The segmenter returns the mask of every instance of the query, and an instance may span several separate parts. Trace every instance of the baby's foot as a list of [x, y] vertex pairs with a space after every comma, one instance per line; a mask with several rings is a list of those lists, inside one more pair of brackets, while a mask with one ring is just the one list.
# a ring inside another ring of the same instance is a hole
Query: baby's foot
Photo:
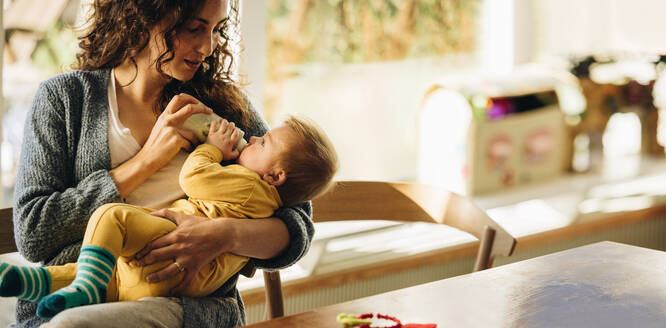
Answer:
[[0, 296], [7, 297], [17, 297], [20, 299], [34, 302], [38, 301], [49, 292], [51, 282], [50, 275], [46, 269], [41, 267], [21, 266], [12, 265], [7, 263], [0, 263]]
[[38, 304], [37, 313], [39, 317], [45, 318], [49, 318], [54, 316], [60, 312], [66, 309], [79, 306], [101, 303], [105, 301], [106, 292], [106, 288], [80, 284], [75, 281], [71, 284], [43, 298]]
[[100, 303], [104, 302], [106, 298], [106, 288], [112, 276], [115, 265], [115, 259], [113, 255], [105, 249], [97, 246], [89, 245], [83, 245], [79, 258], [77, 262], [77, 270], [76, 277], [72, 283], [68, 286], [58, 290], [42, 299], [38, 304], [37, 315], [43, 318], [49, 318], [66, 309], [79, 306]]

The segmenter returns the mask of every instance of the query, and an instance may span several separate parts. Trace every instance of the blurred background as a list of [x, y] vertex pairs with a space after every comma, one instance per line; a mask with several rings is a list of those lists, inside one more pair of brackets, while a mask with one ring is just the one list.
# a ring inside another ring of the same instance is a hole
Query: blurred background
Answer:
[[[317, 121], [328, 132], [337, 148], [342, 162], [339, 179], [421, 180], [445, 185], [466, 193], [471, 163], [467, 157], [476, 152], [469, 144], [486, 142], [469, 135], [468, 124], [485, 120], [483, 114], [474, 118], [437, 92], [440, 103], [426, 105], [434, 85], [460, 95], [470, 104], [478, 96], [490, 99], [551, 90], [560, 90], [557, 101], [570, 128], [578, 129], [554, 148], [572, 148], [576, 135], [579, 146], [589, 143], [592, 154], [578, 158], [578, 171], [595, 169], [595, 147], [599, 147], [607, 122], [615, 112], [631, 112], [633, 116], [617, 116], [621, 137], [632, 134], [621, 129], [635, 129], [636, 121], [658, 120], [658, 115], [642, 117], [638, 112], [659, 111], [657, 102], [652, 109], [638, 111], [615, 108], [614, 112], [601, 114], [603, 122], [592, 124], [583, 121], [590, 116], [583, 92], [589, 96], [606, 84], [620, 85], [636, 81], [651, 97], [661, 73], [660, 59], [666, 45], [665, 24], [658, 15], [666, 9], [666, 3], [659, 0], [328, 0], [257, 0], [242, 2], [242, 49], [239, 70], [249, 95], [271, 124], [278, 124], [287, 113], [307, 115]], [[84, 20], [88, 0], [4, 0], [5, 47], [3, 53], [3, 105], [1, 157], [3, 204], [10, 204], [22, 134], [23, 122], [38, 83], [52, 75], [69, 70], [77, 49], [75, 28]], [[636, 144], [651, 145], [650, 155], [659, 154], [661, 142], [634, 141], [622, 137], [614, 141], [610, 136], [607, 141], [621, 153], [639, 153]], [[540, 79], [541, 90], [530, 90], [498, 80], [516, 80], [515, 72], [523, 69], [527, 63], [535, 73], [520, 77], [527, 86]], [[592, 82], [589, 68], [603, 65], [606, 73]], [[509, 89], [490, 95], [482, 85]], [[563, 171], [575, 169], [572, 165], [563, 164]], [[581, 120], [592, 127], [574, 126]], [[420, 124], [426, 116], [428, 124]]]
[[[518, 251], [511, 258], [498, 260], [497, 265], [601, 240], [611, 240], [666, 250], [664, 210], [666, 203], [664, 145], [666, 141], [666, 80], [663, 72], [666, 59], [666, 0], [242, 0], [238, 74], [247, 94], [271, 125], [278, 125], [288, 113], [309, 116], [324, 128], [337, 148], [342, 166], [336, 179], [362, 179], [423, 182], [440, 185], [471, 197], [518, 240]], [[77, 51], [76, 28], [84, 22], [90, 0], [3, 0], [2, 99], [1, 116], [0, 177], [2, 206], [10, 206], [26, 115], [40, 81], [69, 70]], [[318, 224], [312, 250], [302, 261], [282, 273], [285, 282], [366, 267], [452, 247], [475, 240], [462, 232], [414, 225], [360, 227], [345, 223], [343, 228]], [[379, 277], [351, 278], [345, 286], [331, 286], [326, 292], [305, 290], [286, 301], [288, 314], [437, 279], [469, 272], [471, 257], [460, 260], [438, 259], [404, 271], [396, 269]], [[263, 304], [246, 302], [249, 323], [260, 320]], [[241, 292], [259, 288], [260, 280], [240, 280]]]

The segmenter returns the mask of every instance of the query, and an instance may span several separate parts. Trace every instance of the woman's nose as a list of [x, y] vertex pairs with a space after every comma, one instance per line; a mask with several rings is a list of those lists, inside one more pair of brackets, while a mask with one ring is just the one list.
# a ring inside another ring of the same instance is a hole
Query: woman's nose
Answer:
[[214, 31], [207, 37], [202, 38], [201, 43], [199, 47], [199, 52], [206, 57], [210, 56], [212, 53], [217, 41], [216, 39], [217, 35]]

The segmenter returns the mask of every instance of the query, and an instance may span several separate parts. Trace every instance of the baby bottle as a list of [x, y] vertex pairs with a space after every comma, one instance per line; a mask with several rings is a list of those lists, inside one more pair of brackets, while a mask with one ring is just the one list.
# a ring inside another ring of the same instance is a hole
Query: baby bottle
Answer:
[[[189, 117], [185, 122], [183, 126], [186, 129], [194, 132], [200, 142], [205, 142], [209, 131], [211, 122], [215, 120], [220, 120], [221, 117], [213, 113], [211, 114], [194, 114]], [[240, 153], [247, 145], [247, 143], [243, 137], [245, 132], [238, 128], [236, 128], [239, 133], [239, 138], [233, 149], [237, 149]]]

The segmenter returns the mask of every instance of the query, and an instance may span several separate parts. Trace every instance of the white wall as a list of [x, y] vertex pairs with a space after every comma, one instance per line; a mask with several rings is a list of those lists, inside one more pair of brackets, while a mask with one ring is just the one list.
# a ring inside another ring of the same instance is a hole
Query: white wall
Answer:
[[529, 62], [535, 57], [537, 30], [533, 27], [537, 26], [538, 20], [537, 16], [530, 14], [536, 10], [537, 6], [536, 2], [532, 0], [513, 0], [514, 4], [513, 12], [514, 18], [512, 34], [514, 42], [513, 44], [514, 54], [513, 62], [517, 65]]
[[662, 0], [641, 0], [637, 1], [623, 0], [615, 0], [615, 8], [614, 15], [617, 28], [616, 33], [616, 46], [622, 49], [632, 49], [654, 51], [666, 53], [666, 1]]
[[532, 14], [534, 23], [533, 27], [536, 32], [532, 38], [535, 46], [534, 53], [536, 58], [555, 55], [630, 52], [642, 51], [647, 52], [666, 52], [666, 21], [663, 16], [666, 11], [666, 1], [662, 0], [535, 0]]
[[243, 50], [240, 66], [240, 73], [246, 75], [247, 83], [246, 90], [254, 105], [259, 110], [261, 110], [263, 99], [264, 78], [266, 63], [266, 31], [268, 11], [267, 4], [267, 0], [241, 0], [241, 30]]
[[515, 59], [515, 37], [514, 33], [515, 23], [514, 0], [484, 0], [480, 7], [479, 16], [478, 56], [483, 70], [486, 71], [499, 74], [510, 72], [513, 67]]

